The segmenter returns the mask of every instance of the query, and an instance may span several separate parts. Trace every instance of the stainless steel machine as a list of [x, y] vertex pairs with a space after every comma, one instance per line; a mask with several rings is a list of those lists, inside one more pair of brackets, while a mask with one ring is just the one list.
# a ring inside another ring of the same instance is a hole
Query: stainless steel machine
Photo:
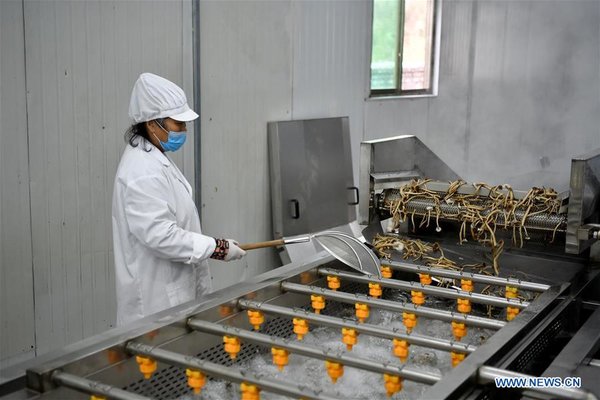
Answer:
[[[386, 139], [363, 142], [361, 146], [361, 163], [359, 219], [362, 224], [369, 224], [376, 218], [385, 218], [388, 213], [388, 204], [398, 196], [398, 188], [415, 179], [428, 177], [434, 180], [426, 185], [431, 190], [443, 193], [447, 192], [450, 181], [456, 181], [461, 178], [453, 171], [415, 136], [401, 136]], [[533, 230], [555, 230], [566, 235], [563, 242], [565, 252], [569, 254], [581, 254], [598, 241], [600, 215], [600, 151], [595, 151], [572, 159], [570, 185], [559, 194], [563, 204], [557, 215], [538, 215], [527, 218], [526, 227]], [[410, 203], [408, 209], [420, 216], [427, 213], [428, 202], [421, 199]], [[474, 190], [473, 186], [466, 185], [460, 187], [458, 191], [471, 194]], [[455, 205], [441, 204], [444, 208], [454, 214]], [[515, 198], [524, 197], [526, 192], [514, 190]], [[484, 197], [489, 194], [484, 189], [480, 194]]]
[[[532, 281], [465, 274], [474, 281], [502, 286], [509, 284], [540, 294], [533, 303], [421, 285], [415, 272], [423, 268], [410, 263], [396, 261], [388, 263], [397, 273], [392, 279], [367, 277], [346, 270], [328, 254], [320, 253], [301, 263], [293, 263], [212, 295], [197, 304], [184, 305], [144, 319], [127, 329], [115, 329], [34, 361], [23, 371], [15, 371], [14, 377], [0, 388], [5, 399], [52, 399], [91, 398], [139, 399], [146, 398], [173, 399], [193, 393], [187, 381], [194, 372], [199, 372], [208, 381], [202, 391], [206, 395], [219, 388], [219, 394], [209, 398], [239, 398], [242, 384], [247, 388], [260, 388], [265, 394], [276, 393], [292, 398], [321, 399], [344, 398], [385, 398], [388, 380], [396, 379], [411, 395], [393, 394], [399, 398], [511, 398], [522, 394], [494, 387], [495, 377], [551, 375], [583, 377], [582, 389], [538, 389], [523, 393], [525, 397], [592, 399], [597, 392], [598, 361], [596, 357], [598, 329], [600, 280], [596, 276], [586, 284], [585, 266], [577, 261], [557, 258], [544, 260], [520, 254], [509, 254], [510, 265], [529, 269]], [[474, 314], [462, 314], [435, 303], [416, 306], [397, 294], [416, 289], [423, 290], [427, 296], [451, 304], [454, 299], [467, 298], [474, 304], [518, 307], [522, 312], [510, 322]], [[346, 332], [358, 333], [356, 348], [351, 351], [322, 345], [318, 337], [308, 342], [308, 336], [326, 328], [338, 331], [340, 344]], [[342, 375], [335, 384], [329, 380], [328, 366], [343, 367], [350, 380], [370, 376], [370, 395], [353, 397], [342, 389], [350, 383]], [[260, 357], [266, 361], [279, 352], [290, 357], [287, 369], [296, 370], [310, 364], [313, 369], [304, 376], [289, 375], [266, 363], [262, 370], [253, 370], [251, 360]], [[414, 330], [410, 333], [399, 327], [404, 313], [416, 314], [421, 325], [430, 320], [447, 329], [443, 336]], [[469, 330], [486, 337], [480, 344], [447, 338], [453, 322], [464, 323]], [[361, 342], [375, 343], [377, 352], [389, 352], [388, 358], [370, 357], [358, 352]], [[394, 355], [403, 340], [409, 345], [408, 361], [403, 362]], [[383, 296], [370, 295], [368, 286], [375, 283], [383, 288]], [[336, 276], [342, 283], [337, 290], [329, 289], [326, 281]], [[415, 365], [419, 358], [431, 358], [434, 353], [438, 359], [426, 365]], [[455, 368], [448, 367], [452, 358], [466, 356]], [[226, 350], [235, 351], [236, 340], [241, 346], [234, 360]], [[364, 305], [373, 315], [353, 314]], [[316, 313], [320, 306], [319, 297], [325, 301], [324, 309]], [[385, 311], [390, 316], [387, 320], [376, 315]], [[436, 362], [446, 368], [431, 368]], [[304, 333], [307, 337], [297, 340]]]
[[[510, 347], [497, 353], [493, 358], [505, 360], [494, 365], [505, 370], [491, 373], [474, 372], [478, 361], [484, 366], [490, 366], [489, 362], [469, 357], [467, 362], [473, 367], [469, 374], [460, 375], [454, 371], [449, 375], [456, 377], [455, 385], [447, 384], [427, 393], [433, 397], [454, 397], [459, 386], [471, 391], [474, 377], [487, 377], [525, 373], [547, 377], [581, 377], [585, 386], [596, 396], [600, 394], [600, 388], [595, 377], [600, 377], [598, 358], [600, 354], [600, 315], [597, 271], [594, 266], [598, 260], [600, 173], [600, 151], [597, 150], [572, 159], [570, 180], [557, 196], [560, 206], [554, 213], [542, 212], [523, 218], [523, 211], [517, 211], [516, 220], [520, 220], [527, 234], [525, 245], [508, 247], [502, 258], [502, 276], [521, 274], [539, 283], [553, 276], [564, 290], [551, 305], [542, 306], [540, 313], [548, 312], [552, 317], [544, 323], [539, 323], [529, 331], [522, 332], [525, 338], [522, 345]], [[361, 160], [359, 220], [363, 224], [372, 224], [391, 215], [390, 207], [398, 198], [402, 187], [418, 179], [433, 178], [421, 186], [430, 191], [446, 197], [453, 182], [460, 181], [460, 177], [413, 135], [363, 142], [361, 146]], [[457, 231], [461, 229], [456, 217], [461, 214], [460, 205], [445, 201], [434, 204], [430, 198], [416, 196], [402, 205], [413, 219], [395, 227], [398, 231], [434, 241], [464, 257], [478, 245], [458, 243]], [[413, 217], [428, 218], [435, 207], [451, 224], [444, 226], [446, 231], [417, 228]], [[464, 184], [454, 188], [465, 196], [475, 194], [485, 200], [490, 193], [476, 185]], [[506, 188], [517, 199], [527, 197], [527, 192]], [[551, 265], [555, 260], [561, 260], [558, 269]], [[492, 397], [505, 398], [507, 394], [496, 394]], [[531, 303], [540, 305], [541, 296]], [[523, 263], [512, 257], [522, 257]], [[482, 210], [484, 216], [490, 210]], [[510, 396], [522, 396], [513, 392]]]
[[[343, 265], [327, 253], [319, 251], [197, 301], [152, 315], [128, 327], [115, 329], [3, 372], [0, 399], [64, 399], [69, 398], [159, 399], [192, 398], [223, 399], [293, 398], [314, 399], [445, 399], [504, 399], [508, 398], [569, 399], [596, 399], [600, 394], [600, 276], [591, 263], [588, 249], [595, 239], [597, 184], [595, 155], [574, 160], [570, 196], [564, 196], [558, 221], [533, 223], [531, 229], [558, 225], [563, 234], [552, 244], [532, 240], [522, 247], [504, 249], [500, 276], [490, 276], [467, 269], [456, 271], [428, 266], [418, 261], [404, 260], [399, 252], [383, 263], [387, 268], [383, 277], [359, 274]], [[362, 144], [359, 214], [364, 223], [386, 217], [385, 197], [414, 177], [431, 177], [442, 183], [459, 177], [413, 136]], [[488, 251], [475, 242], [458, 243], [456, 232], [446, 228], [441, 232], [408, 232], [417, 239], [439, 242], [448, 257], [466, 265], [479, 261]], [[273, 208], [293, 217], [320, 205], [290, 202], [277, 185], [273, 190], [279, 198]], [[336, 213], [347, 220], [356, 190], [343, 181], [337, 190], [343, 210]], [[284, 179], [274, 170], [287, 160], [302, 164], [308, 157], [287, 158], [272, 154], [279, 146], [271, 137], [271, 159], [279, 157], [278, 164], [272, 164], [272, 182]], [[347, 127], [342, 121], [322, 121], [330, 128], [302, 134], [327, 135], [333, 127], [342, 127], [342, 144]], [[498, 378], [519, 379], [519, 388], [504, 388]], [[271, 125], [271, 135], [281, 136], [282, 131]], [[481, 293], [484, 285], [500, 290]], [[507, 287], [524, 296], [509, 296]], [[457, 307], [468, 303], [469, 312]], [[294, 182], [285, 180], [288, 187], [295, 188]], [[327, 216], [327, 208], [318, 212]]]

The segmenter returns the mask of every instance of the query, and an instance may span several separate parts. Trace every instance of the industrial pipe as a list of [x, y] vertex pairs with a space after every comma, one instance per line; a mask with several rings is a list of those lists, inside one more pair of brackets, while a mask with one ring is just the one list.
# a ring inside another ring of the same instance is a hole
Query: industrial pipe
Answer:
[[467, 279], [475, 282], [500, 286], [511, 286], [519, 289], [540, 292], [544, 292], [551, 287], [548, 285], [511, 278], [504, 278], [496, 276], [491, 276], [461, 271], [457, 271], [445, 269], [428, 267], [404, 262], [392, 261], [385, 261], [384, 264], [395, 270], [410, 272], [454, 279]]
[[343, 303], [354, 304], [358, 302], [382, 309], [399, 312], [408, 312], [420, 316], [449, 322], [456, 321], [471, 326], [490, 329], [500, 329], [506, 325], [506, 322], [492, 319], [463, 314], [451, 311], [444, 311], [403, 302], [397, 302], [377, 299], [361, 294], [352, 294], [329, 290], [321, 287], [309, 286], [287, 282], [282, 282], [281, 287], [283, 290], [296, 293], [311, 294], [317, 294]]
[[511, 306], [516, 308], [523, 309], [527, 307], [530, 303], [514, 298], [506, 298], [486, 295], [455, 289], [449, 289], [428, 285], [424, 285], [418, 282], [410, 282], [392, 279], [369, 277], [329, 268], [319, 268], [318, 271], [321, 275], [328, 275], [337, 276], [351, 281], [364, 283], [375, 282], [381, 284], [381, 286], [408, 291], [419, 291], [425, 294], [454, 299], [467, 299], [474, 303], [503, 307]]
[[198, 319], [189, 319], [188, 326], [195, 330], [216, 335], [222, 335], [233, 336], [245, 340], [269, 347], [275, 347], [285, 349], [297, 354], [319, 359], [332, 361], [340, 363], [345, 366], [358, 368], [377, 373], [385, 373], [400, 376], [406, 379], [427, 384], [434, 384], [442, 378], [438, 375], [412, 369], [399, 365], [391, 365], [370, 360], [350, 355], [342, 351], [316, 348], [305, 344], [276, 337], [231, 326], [222, 325]]
[[360, 323], [353, 319], [345, 319], [313, 313], [303, 309], [295, 309], [268, 304], [264, 303], [242, 299], [237, 301], [239, 307], [245, 309], [259, 310], [265, 312], [293, 318], [295, 317], [300, 318], [322, 325], [337, 328], [351, 328], [356, 330], [357, 332], [392, 340], [395, 339], [404, 340], [411, 344], [449, 352], [470, 353], [475, 351], [477, 347], [469, 344], [426, 336], [413, 333], [408, 334], [395, 330], [386, 329], [379, 326], [366, 323]]

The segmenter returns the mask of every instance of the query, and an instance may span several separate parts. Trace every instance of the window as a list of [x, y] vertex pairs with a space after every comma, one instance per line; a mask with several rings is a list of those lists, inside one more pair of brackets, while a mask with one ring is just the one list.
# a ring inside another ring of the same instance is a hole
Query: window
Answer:
[[437, 94], [437, 50], [436, 37], [439, 37], [439, 4], [441, 0], [373, 0], [372, 46], [370, 90], [371, 96], [381, 96], [392, 95], [396, 96]]

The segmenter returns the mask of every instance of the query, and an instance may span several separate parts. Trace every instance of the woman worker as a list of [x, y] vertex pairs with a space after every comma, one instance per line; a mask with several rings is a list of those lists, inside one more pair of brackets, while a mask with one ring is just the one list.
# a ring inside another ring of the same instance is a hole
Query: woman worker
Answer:
[[188, 105], [185, 94], [181, 88], [160, 76], [143, 72], [135, 83], [131, 96], [129, 114], [134, 123], [125, 135], [127, 144], [116, 173], [112, 206], [112, 218], [117, 294], [117, 325], [121, 326], [140, 318], [200, 297], [211, 291], [211, 279], [207, 258], [229, 261], [241, 258], [246, 254], [235, 241], [228, 239], [216, 239], [202, 234], [198, 212], [194, 204], [192, 188], [177, 166], [166, 154], [170, 151], [176, 151], [184, 144], [186, 137], [186, 123], [199, 117]]

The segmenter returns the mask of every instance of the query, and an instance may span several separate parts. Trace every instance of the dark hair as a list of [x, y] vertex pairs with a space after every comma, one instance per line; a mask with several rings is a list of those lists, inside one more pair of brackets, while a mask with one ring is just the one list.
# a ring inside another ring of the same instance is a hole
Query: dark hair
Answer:
[[[133, 147], [137, 147], [141, 141], [143, 145], [147, 142], [151, 142], [149, 138], [149, 133], [146, 127], [146, 122], [139, 122], [141, 123], [134, 124], [129, 128], [126, 131], [124, 135], [125, 141], [129, 143]], [[144, 145], [144, 150], [148, 152], [152, 150], [152, 146], [145, 147]]]

